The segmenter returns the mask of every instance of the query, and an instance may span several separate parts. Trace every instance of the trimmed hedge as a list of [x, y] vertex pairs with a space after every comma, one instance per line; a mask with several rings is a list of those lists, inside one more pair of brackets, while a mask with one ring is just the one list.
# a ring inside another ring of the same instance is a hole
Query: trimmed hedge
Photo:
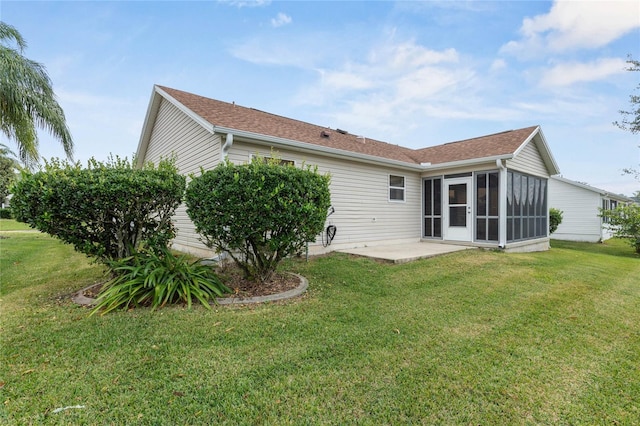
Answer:
[[227, 161], [197, 177], [193, 176], [186, 192], [187, 212], [207, 246], [221, 252], [228, 252], [244, 272], [246, 277], [261, 282], [267, 281], [283, 258], [301, 252], [307, 242], [314, 241], [323, 229], [330, 203], [329, 176], [319, 174], [316, 167], [297, 168], [292, 165], [280, 165], [279, 160], [254, 157], [251, 163], [243, 165], [235, 165]]
[[94, 257], [102, 262], [129, 257], [143, 246], [154, 248], [166, 247], [175, 234], [171, 218], [183, 198], [186, 182], [184, 176], [179, 175], [173, 161], [163, 160], [156, 167], [150, 163], [138, 170], [126, 159], [116, 158], [104, 163], [91, 159], [85, 169], [79, 163], [71, 164], [57, 160], [47, 163], [44, 170], [35, 173], [23, 172], [22, 178], [15, 184], [11, 207], [16, 219], [73, 245], [76, 250]]

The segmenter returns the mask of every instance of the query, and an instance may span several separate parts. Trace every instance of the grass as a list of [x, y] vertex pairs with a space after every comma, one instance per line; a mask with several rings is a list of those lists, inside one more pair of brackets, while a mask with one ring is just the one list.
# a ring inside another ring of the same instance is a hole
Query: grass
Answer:
[[19, 231], [34, 230], [26, 224], [18, 222], [14, 220], [6, 219], [0, 219], [0, 232], [5, 231]]
[[[153, 312], [145, 309], [88, 318], [88, 310], [70, 303], [66, 295], [102, 278], [102, 270], [68, 247], [41, 234], [14, 234], [0, 241], [1, 301], [0, 423], [13, 424], [565, 424], [637, 424], [640, 411], [640, 259], [621, 241], [599, 244], [553, 242], [553, 249], [545, 253], [507, 254], [490, 251], [467, 251], [402, 265], [393, 265], [337, 254], [285, 265], [310, 279], [309, 294], [298, 300], [257, 306], [213, 309], [172, 307]], [[55, 408], [82, 406], [57, 412]]]

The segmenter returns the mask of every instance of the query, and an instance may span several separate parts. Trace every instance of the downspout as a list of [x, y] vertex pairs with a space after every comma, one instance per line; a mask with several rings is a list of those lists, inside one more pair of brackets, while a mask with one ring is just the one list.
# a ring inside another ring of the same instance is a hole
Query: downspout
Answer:
[[496, 159], [496, 164], [499, 170], [499, 226], [498, 233], [499, 239], [498, 244], [500, 249], [506, 248], [507, 222], [507, 169], [501, 159]]
[[228, 153], [233, 144], [233, 134], [231, 133], [227, 133], [225, 140], [225, 142], [222, 147], [221, 150], [221, 160], [223, 163], [226, 159], [228, 155]]

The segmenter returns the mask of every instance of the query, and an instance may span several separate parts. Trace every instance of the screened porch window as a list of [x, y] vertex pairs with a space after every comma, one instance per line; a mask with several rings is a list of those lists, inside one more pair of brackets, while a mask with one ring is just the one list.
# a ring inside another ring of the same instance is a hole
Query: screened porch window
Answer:
[[484, 172], [476, 174], [476, 241], [498, 241], [499, 218], [499, 210], [498, 206], [499, 202], [498, 181], [499, 177], [498, 172]]
[[424, 237], [437, 238], [442, 238], [442, 178], [431, 178], [423, 181], [423, 188], [424, 192], [423, 196], [424, 204], [423, 208], [424, 222], [424, 229], [423, 233]]
[[545, 237], [548, 235], [547, 213], [547, 180], [542, 178], [527, 175], [509, 171], [507, 174], [507, 241], [510, 242]]
[[[605, 211], [614, 210], [618, 207], [618, 203], [616, 200], [604, 199], [602, 201], [602, 210]], [[609, 224], [610, 220], [607, 216], [603, 217], [603, 222]]]

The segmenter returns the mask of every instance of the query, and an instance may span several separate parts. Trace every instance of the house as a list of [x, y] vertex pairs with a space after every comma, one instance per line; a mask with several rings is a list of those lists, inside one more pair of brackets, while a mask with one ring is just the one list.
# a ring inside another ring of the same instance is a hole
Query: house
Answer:
[[[209, 98], [162, 86], [154, 86], [137, 151], [138, 164], [175, 155], [180, 172], [186, 175], [200, 173], [201, 168], [210, 169], [226, 159], [239, 164], [248, 162], [254, 154], [269, 158], [274, 151], [280, 159], [297, 165], [316, 165], [321, 173], [331, 173], [330, 191], [335, 212], [327, 221], [338, 229], [332, 244], [325, 248], [320, 237], [308, 248], [311, 255], [336, 249], [424, 241], [459, 244], [516, 251], [546, 250], [549, 246], [547, 189], [549, 176], [560, 173], [539, 125], [421, 149], [412, 149], [349, 133], [345, 130], [328, 128]], [[174, 248], [202, 255], [208, 253], [182, 205], [176, 212], [177, 235], [174, 241]]]
[[551, 176], [549, 183], [549, 206], [563, 211], [563, 220], [551, 237], [555, 239], [574, 241], [599, 242], [612, 238], [612, 234], [600, 216], [600, 209], [608, 210], [616, 208], [620, 204], [634, 202], [631, 198], [619, 195], [559, 176]]

